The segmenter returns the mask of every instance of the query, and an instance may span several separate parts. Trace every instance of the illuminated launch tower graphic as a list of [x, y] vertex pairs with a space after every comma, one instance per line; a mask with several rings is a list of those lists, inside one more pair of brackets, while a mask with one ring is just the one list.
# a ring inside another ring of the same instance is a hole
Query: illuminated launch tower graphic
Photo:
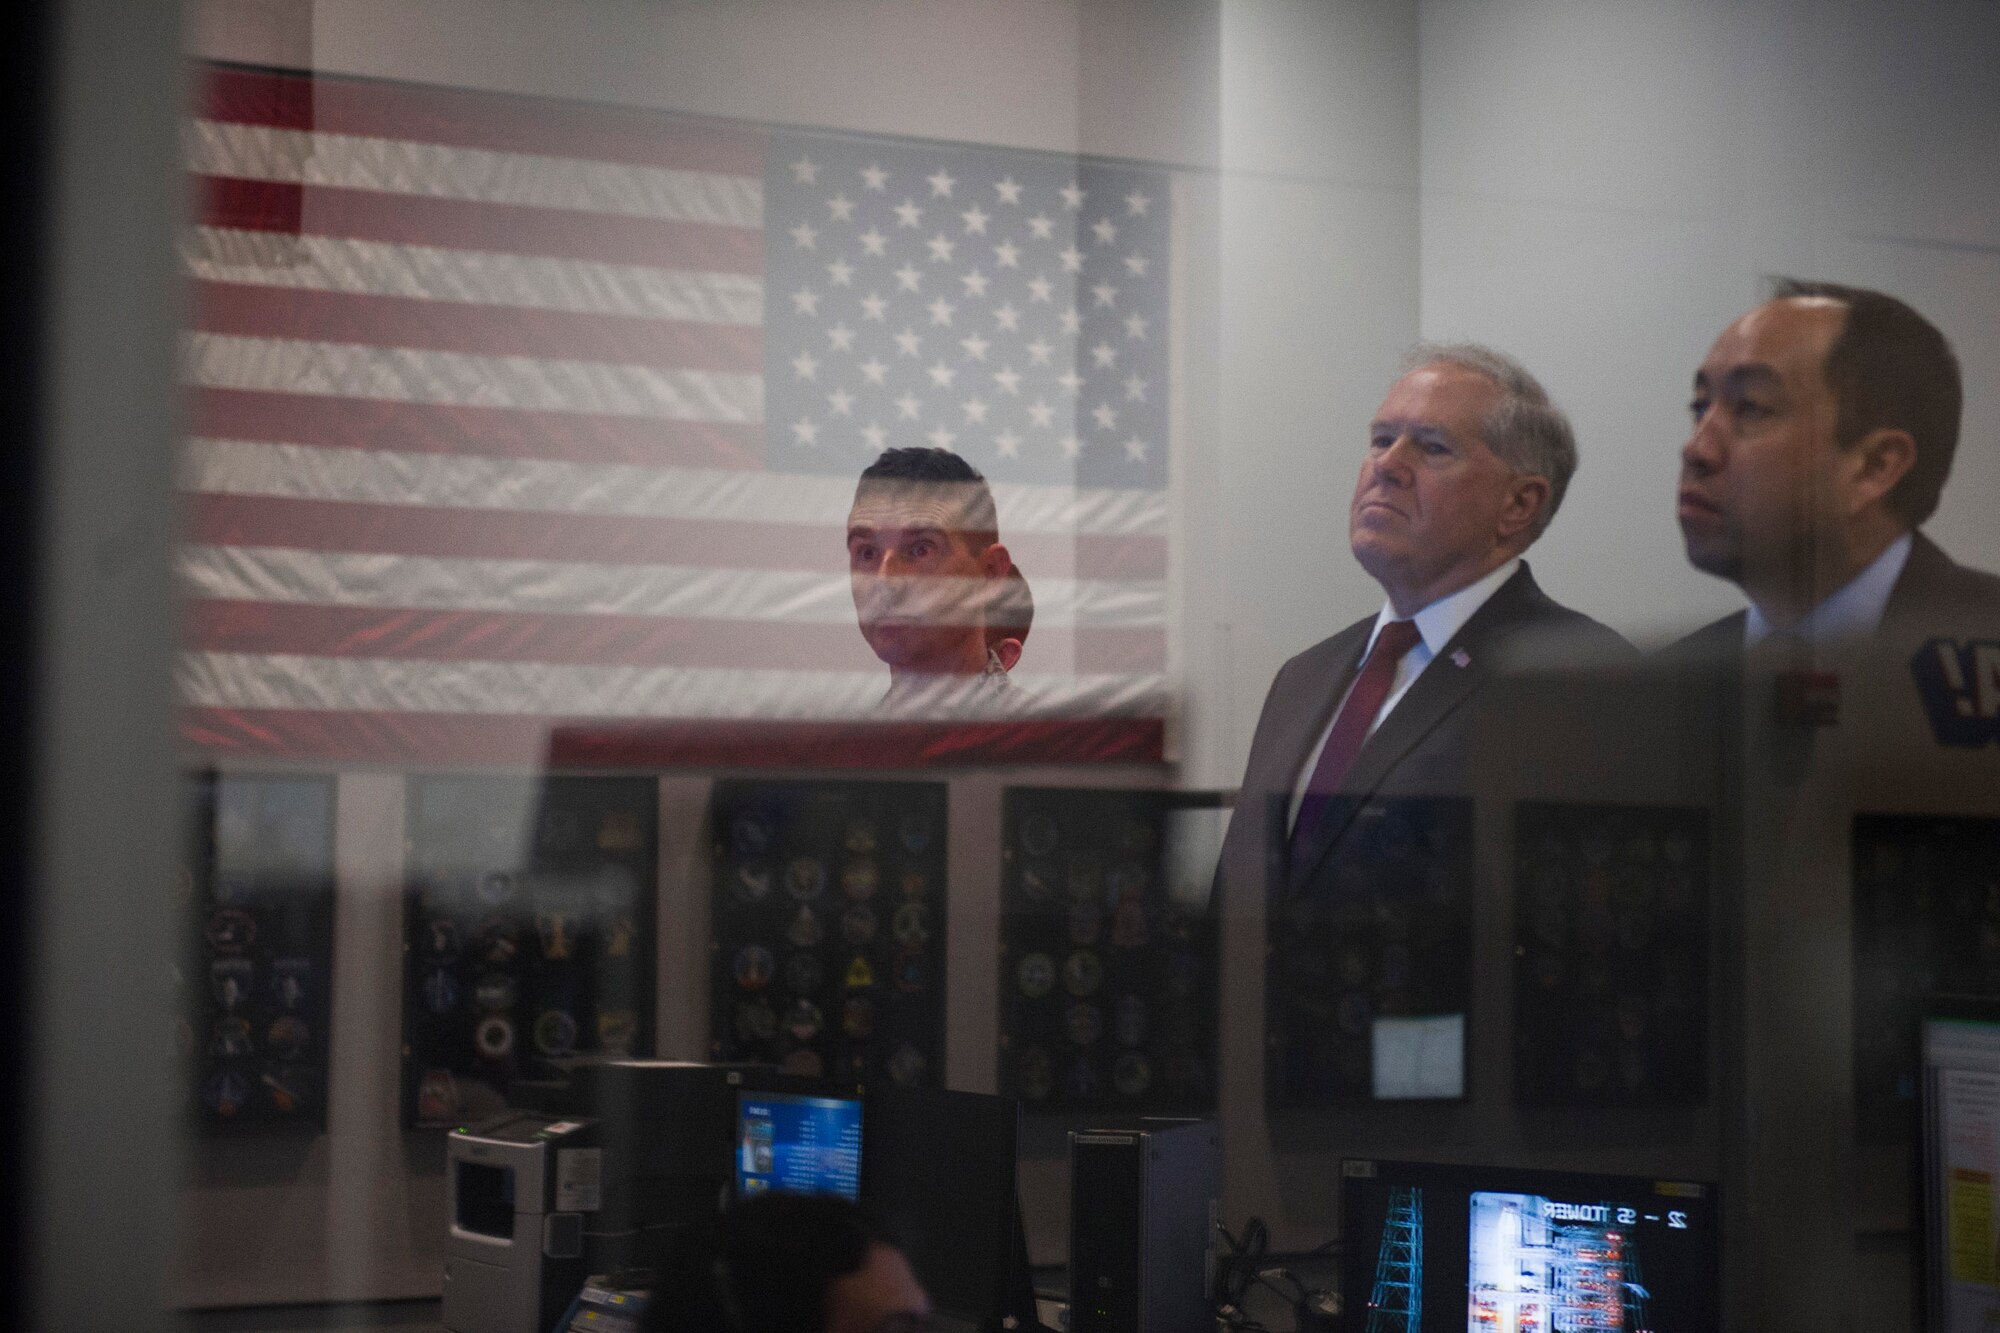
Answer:
[[1377, 1271], [1364, 1333], [1418, 1333], [1421, 1323], [1423, 1225], [1421, 1189], [1406, 1187], [1393, 1190], [1378, 1255]]
[[1639, 1278], [1638, 1260], [1628, 1222], [1617, 1218], [1614, 1205], [1553, 1203], [1542, 1196], [1480, 1192], [1472, 1196], [1468, 1333], [1649, 1333], [1647, 1293]]

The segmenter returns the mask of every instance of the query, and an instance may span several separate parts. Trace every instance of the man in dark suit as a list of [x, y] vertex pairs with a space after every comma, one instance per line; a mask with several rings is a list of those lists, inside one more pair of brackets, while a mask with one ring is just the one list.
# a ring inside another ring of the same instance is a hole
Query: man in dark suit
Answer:
[[1728, 326], [1695, 375], [1692, 434], [1683, 450], [1678, 515], [1691, 564], [1740, 585], [1752, 605], [1697, 632], [1676, 649], [1676, 656], [1718, 659], [1737, 656], [1778, 632], [1807, 645], [1849, 646], [1879, 636], [1884, 652], [1898, 652], [1933, 632], [1993, 625], [2000, 617], [2000, 578], [1958, 565], [1917, 529], [1936, 509], [1957, 445], [1962, 394], [1957, 360], [1942, 333], [1908, 305], [1883, 293], [1828, 283], [1783, 280], [1774, 297]]
[[[1694, 632], [1661, 655], [1688, 685], [1678, 730], [1689, 750], [1711, 755], [1726, 947], [1722, 953], [1726, 1159], [1731, 1227], [1747, 1270], [1792, 1275], [1757, 1291], [1745, 1325], [1819, 1326], [1849, 1317], [1851, 1252], [1827, 1239], [1853, 1235], [1866, 1180], [1895, 1180], [1905, 1148], [1857, 1144], [1855, 1109], [1908, 1098], [1856, 1059], [1904, 1022], [1889, 1007], [1934, 985], [1932, 964], [1908, 962], [1898, 941], [1926, 937], [1923, 900], [1866, 904], [1844, 891], [1856, 872], [1855, 815], [1876, 810], [1981, 811], [1994, 801], [1992, 748], [1952, 738], [1977, 696], [1952, 690], [1937, 657], [1966, 641], [2000, 639], [2000, 579], [1959, 565], [1918, 530], [1937, 508], [1958, 439], [1962, 394], [1958, 364], [1944, 335], [1903, 301], [1868, 289], [1784, 279], [1771, 299], [1738, 318], [1716, 340], [1694, 376], [1692, 432], [1683, 449], [1677, 512], [1690, 564], [1740, 586], [1750, 606]], [[1889, 1061], [1891, 1074], [1917, 1063], [1915, 1046]], [[1980, 891], [1936, 886], [1937, 902]], [[1793, 1218], [1831, 1218], [1823, 1227], [1799, 1227]]]
[[[1270, 979], [1268, 1079], [1282, 1101], [1457, 1095], [1469, 957], [1471, 822], [1462, 798], [1472, 796], [1480, 698], [1513, 670], [1628, 662], [1637, 656], [1616, 633], [1544, 595], [1521, 557], [1551, 522], [1577, 463], [1573, 431], [1538, 382], [1513, 359], [1479, 346], [1417, 347], [1374, 417], [1350, 506], [1350, 550], [1385, 592], [1385, 607], [1294, 657], [1280, 669], [1266, 698], [1219, 863], [1220, 888], [1264, 897], [1279, 950]], [[1385, 1090], [1374, 1020], [1328, 970], [1382, 969], [1395, 1014], [1459, 1025], [1412, 1041], [1446, 1053], [1417, 1059], [1435, 1072], [1397, 1090]], [[1403, 923], [1440, 942], [1407, 967], [1392, 960], [1402, 945], [1381, 935]]]
[[1363, 801], [1372, 795], [1467, 793], [1466, 743], [1473, 704], [1484, 685], [1502, 670], [1628, 660], [1633, 652], [1615, 632], [1545, 596], [1521, 557], [1553, 519], [1577, 462], [1569, 423], [1535, 379], [1510, 357], [1473, 345], [1416, 348], [1375, 416], [1350, 506], [1350, 550], [1386, 593], [1385, 607], [1292, 658], [1278, 671], [1261, 712], [1222, 860], [1223, 874], [1286, 895], [1303, 891]]

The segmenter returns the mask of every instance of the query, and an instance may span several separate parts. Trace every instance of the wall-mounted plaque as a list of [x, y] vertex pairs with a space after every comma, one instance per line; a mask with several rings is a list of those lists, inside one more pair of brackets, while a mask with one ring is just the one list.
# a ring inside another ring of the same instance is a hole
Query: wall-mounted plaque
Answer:
[[1145, 790], [1009, 788], [1004, 796], [999, 1087], [1033, 1113], [1209, 1113], [1216, 1105], [1217, 932], [1210, 896], [1224, 815], [1218, 795]]
[[1306, 1107], [1374, 1100], [1455, 1100], [1466, 1096], [1466, 1034], [1471, 1004], [1470, 918], [1473, 869], [1471, 801], [1452, 798], [1378, 798], [1361, 803], [1311, 884], [1268, 906], [1266, 1095], [1273, 1107]]
[[802, 1076], [865, 1084], [887, 1081], [902, 1086], [943, 1087], [946, 891], [946, 787], [937, 783], [727, 780], [716, 783], [712, 799], [711, 1056], [720, 1061], [768, 1061]]
[[527, 778], [453, 775], [412, 777], [408, 797], [404, 1030], [405, 1122], [418, 1127], [452, 1126], [501, 1108], [509, 1081], [547, 1071], [548, 1062], [591, 1053], [649, 1055], [654, 1041], [659, 788], [655, 779], [566, 776]]
[[1857, 1131], [1863, 1142], [1896, 1142], [1914, 1132], [1920, 1067], [1918, 1023], [1925, 1001], [1932, 995], [2000, 996], [2000, 820], [1989, 818], [1862, 814], [1853, 821], [1854, 1058]]
[[1515, 822], [1515, 1096], [1529, 1105], [1695, 1105], [1707, 1098], [1710, 938], [1710, 844], [1706, 811], [1690, 808], [1524, 802], [1517, 807]]
[[188, 851], [176, 873], [175, 893], [190, 921], [191, 939], [176, 973], [182, 1002], [175, 1023], [176, 1038], [190, 1074], [197, 1121], [206, 1131], [285, 1128], [324, 1129], [327, 1097], [334, 886], [334, 780], [323, 776], [207, 774], [196, 775], [188, 784]]

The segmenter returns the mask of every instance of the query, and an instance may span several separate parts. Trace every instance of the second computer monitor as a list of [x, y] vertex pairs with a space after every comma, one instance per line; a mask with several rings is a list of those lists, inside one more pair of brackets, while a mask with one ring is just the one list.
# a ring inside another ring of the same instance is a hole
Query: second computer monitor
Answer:
[[862, 1105], [860, 1099], [745, 1090], [739, 1092], [735, 1179], [739, 1199], [768, 1191], [810, 1194], [834, 1194], [854, 1201], [859, 1195], [863, 1148]]

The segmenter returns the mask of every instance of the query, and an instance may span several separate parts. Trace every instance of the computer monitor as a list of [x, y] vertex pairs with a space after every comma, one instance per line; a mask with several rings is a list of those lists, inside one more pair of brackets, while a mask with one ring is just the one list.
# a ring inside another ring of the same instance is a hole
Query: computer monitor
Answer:
[[867, 1102], [862, 1200], [900, 1241], [942, 1324], [989, 1330], [1036, 1328], [1034, 1296], [1016, 1185], [1019, 1108], [1013, 1099], [983, 1094], [894, 1087], [871, 1091]]
[[1361, 1333], [1463, 1327], [1471, 1333], [1545, 1333], [1556, 1328], [1694, 1333], [1719, 1327], [1720, 1285], [1716, 1190], [1710, 1183], [1516, 1169], [1359, 1160], [1344, 1163], [1342, 1185], [1342, 1282], [1345, 1328]]
[[2000, 1236], [1996, 1189], [2000, 1182], [2000, 999], [1941, 997], [1927, 1002], [1921, 1018], [1921, 1121], [1924, 1282], [1924, 1329], [1937, 1330], [1988, 1328], [2000, 1320], [2000, 1261], [1996, 1261], [1996, 1236]]
[[736, 1194], [740, 1199], [771, 1190], [810, 1194], [835, 1194], [851, 1200], [858, 1199], [863, 1151], [863, 1105], [858, 1098], [814, 1096], [743, 1089], [738, 1094]]

